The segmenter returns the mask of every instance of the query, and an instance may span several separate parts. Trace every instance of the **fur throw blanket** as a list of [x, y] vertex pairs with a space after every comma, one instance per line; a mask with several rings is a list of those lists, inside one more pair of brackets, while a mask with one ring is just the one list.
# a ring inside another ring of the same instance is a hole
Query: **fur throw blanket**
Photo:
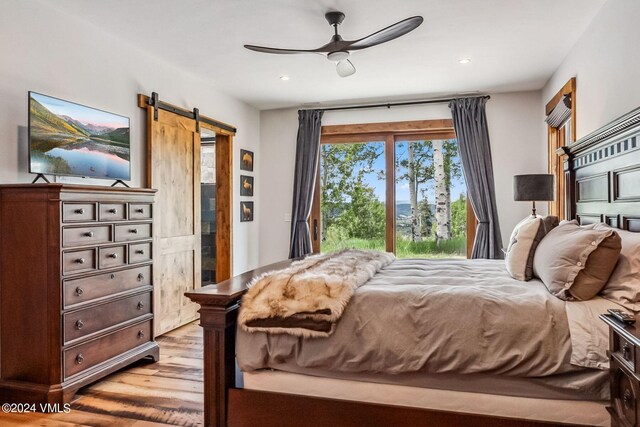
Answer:
[[238, 320], [242, 328], [249, 332], [260, 331], [274, 333], [284, 333], [304, 337], [327, 337], [332, 333], [347, 304], [357, 288], [364, 284], [378, 271], [392, 262], [395, 258], [393, 254], [382, 252], [358, 250], [346, 250], [336, 253], [310, 256], [302, 260], [294, 262], [286, 269], [267, 273], [257, 278], [248, 285], [249, 289], [242, 299]]

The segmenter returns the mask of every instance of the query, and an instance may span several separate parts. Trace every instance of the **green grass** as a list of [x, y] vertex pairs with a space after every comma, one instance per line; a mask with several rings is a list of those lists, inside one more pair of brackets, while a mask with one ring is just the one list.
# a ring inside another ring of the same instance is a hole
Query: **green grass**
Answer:
[[[399, 239], [396, 242], [396, 254], [397, 258], [466, 258], [466, 237], [460, 236], [449, 240], [440, 242], [439, 246], [434, 239], [417, 242], [413, 242], [409, 240]], [[350, 248], [376, 250], [385, 251], [385, 240], [381, 238], [379, 239], [357, 239], [353, 238], [336, 241], [327, 240], [321, 244], [321, 253], [327, 253]]]

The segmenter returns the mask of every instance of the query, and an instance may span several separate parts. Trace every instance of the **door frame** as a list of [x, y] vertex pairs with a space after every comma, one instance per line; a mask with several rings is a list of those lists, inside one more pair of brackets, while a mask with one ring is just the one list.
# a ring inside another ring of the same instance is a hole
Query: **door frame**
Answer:
[[[432, 139], [455, 139], [456, 137], [452, 119], [436, 119], [434, 120], [423, 120], [339, 125], [329, 125], [321, 127], [320, 145], [326, 144], [381, 142], [385, 143], [385, 188], [386, 228], [385, 239], [387, 252], [395, 253], [396, 238], [395, 240], [396, 220], [395, 203], [386, 203], [390, 200], [395, 200], [395, 145], [397, 141]], [[312, 249], [314, 253], [320, 253], [321, 217], [320, 154], [318, 160], [315, 186], [309, 225], [311, 232]], [[477, 220], [467, 196], [467, 257], [470, 258], [477, 227]]]

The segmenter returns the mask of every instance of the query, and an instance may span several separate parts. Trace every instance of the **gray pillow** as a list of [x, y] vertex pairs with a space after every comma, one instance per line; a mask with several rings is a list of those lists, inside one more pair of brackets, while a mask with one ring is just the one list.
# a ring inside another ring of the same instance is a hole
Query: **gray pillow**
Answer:
[[550, 231], [540, 243], [534, 257], [534, 274], [541, 279], [551, 293], [561, 299], [568, 300], [587, 300], [592, 298], [600, 292], [607, 282], [615, 267], [621, 248], [621, 238], [613, 229], [596, 229], [595, 226], [580, 227], [576, 221], [562, 222], [558, 227]]
[[[640, 233], [614, 229], [620, 235], [622, 242], [622, 247], [618, 262], [608, 282], [601, 292], [601, 296], [626, 308], [635, 312], [640, 311]], [[595, 228], [601, 230], [613, 229], [607, 225], [601, 223], [596, 225]]]
[[512, 232], [508, 246], [505, 255], [505, 263], [507, 270], [512, 277], [518, 280], [527, 281], [533, 279], [533, 263], [535, 251], [543, 237], [552, 229], [558, 225], [558, 218], [554, 216], [540, 217], [529, 216], [517, 224]]

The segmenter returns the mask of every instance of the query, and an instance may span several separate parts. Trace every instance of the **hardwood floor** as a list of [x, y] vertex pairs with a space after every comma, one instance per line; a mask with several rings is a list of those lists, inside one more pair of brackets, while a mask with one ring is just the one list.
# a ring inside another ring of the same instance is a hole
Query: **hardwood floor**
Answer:
[[71, 411], [67, 413], [44, 414], [40, 413], [16, 414], [7, 414], [0, 412], [0, 426], [96, 426], [138, 427], [176, 425], [183, 426], [203, 426], [203, 367], [202, 331], [197, 322], [194, 322], [159, 337], [157, 341], [160, 346], [160, 361], [156, 363], [139, 362], [126, 369], [113, 374], [79, 391], [71, 405]]

